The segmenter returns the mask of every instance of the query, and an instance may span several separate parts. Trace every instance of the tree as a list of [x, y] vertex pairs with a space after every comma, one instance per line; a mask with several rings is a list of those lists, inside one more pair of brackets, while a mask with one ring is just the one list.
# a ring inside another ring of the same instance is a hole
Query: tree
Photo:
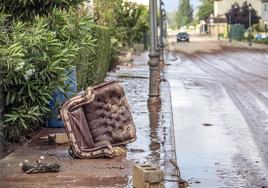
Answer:
[[190, 4], [189, 0], [181, 0], [180, 3], [177, 14], [176, 13], [177, 21], [177, 26], [180, 27], [184, 26], [190, 23], [193, 19], [193, 9], [191, 5]]
[[78, 8], [78, 6], [85, 0], [49, 0], [45, 1], [41, 0], [1, 0], [0, 7], [0, 12], [4, 13], [11, 16], [12, 19], [28, 20], [32, 20], [36, 15], [43, 16], [43, 15], [47, 15], [52, 12], [52, 10], [56, 8], [58, 9], [67, 10], [71, 7], [75, 7]]
[[113, 40], [116, 45], [123, 46], [131, 46], [135, 43], [140, 43], [143, 39], [144, 33], [148, 31], [149, 27], [149, 14], [148, 9], [141, 5], [135, 4], [137, 3], [128, 2], [121, 0], [95, 0], [94, 5], [95, 9], [94, 10], [95, 21], [101, 25], [108, 26], [111, 30], [113, 36]]
[[[240, 24], [244, 25], [246, 29], [249, 28], [249, 4], [246, 2], [244, 2], [241, 7], [240, 7], [238, 3], [234, 3], [231, 7], [231, 9], [225, 14], [227, 19], [228, 23], [235, 24]], [[251, 24], [253, 25], [259, 22], [260, 17], [257, 15], [257, 11], [253, 8], [252, 7], [251, 14]], [[230, 19], [231, 17], [231, 21]]]
[[202, 4], [199, 8], [197, 15], [199, 20], [207, 20], [211, 14], [212, 13], [213, 13], [214, 8], [213, 6], [214, 0], [202, 0]]

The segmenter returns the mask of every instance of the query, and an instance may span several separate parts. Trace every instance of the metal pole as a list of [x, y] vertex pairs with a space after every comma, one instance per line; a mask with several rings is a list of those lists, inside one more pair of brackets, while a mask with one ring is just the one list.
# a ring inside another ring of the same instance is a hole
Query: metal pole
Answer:
[[232, 38], [231, 27], [232, 22], [231, 21], [231, 13], [229, 13], [229, 42], [232, 42]]
[[252, 42], [251, 33], [251, 10], [249, 10], [249, 46], [252, 46]]
[[159, 101], [159, 83], [158, 72], [159, 58], [159, 54], [157, 50], [157, 4], [157, 0], [151, 0], [149, 1], [150, 21], [150, 51], [149, 55], [150, 59], [148, 63], [148, 64], [150, 68], [149, 92], [149, 96], [148, 103], [151, 104], [157, 101]]
[[153, 26], [155, 34], [155, 38], [154, 38], [156, 46], [156, 51], [160, 52], [159, 51], [159, 47], [158, 36], [158, 31], [157, 16], [157, 0], [154, 0], [154, 4], [153, 9], [154, 9], [153, 11], [154, 15], [153, 16], [154, 20], [154, 24]]
[[159, 0], [159, 4], [160, 18], [160, 26], [159, 24], [160, 28], [160, 46], [158, 47], [160, 47], [159, 51], [160, 49], [159, 53], [160, 52], [159, 62], [162, 66], [164, 63], [164, 55], [163, 48], [164, 50], [163, 37], [163, 19], [162, 4], [163, 4], [162, 0]]
[[218, 40], [220, 40], [219, 31], [219, 22], [218, 24], [218, 30], [217, 34], [218, 36]]

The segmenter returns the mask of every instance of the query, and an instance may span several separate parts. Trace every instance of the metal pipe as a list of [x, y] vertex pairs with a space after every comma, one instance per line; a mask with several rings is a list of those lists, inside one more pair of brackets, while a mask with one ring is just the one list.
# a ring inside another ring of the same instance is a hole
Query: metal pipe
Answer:
[[229, 42], [232, 42], [232, 33], [231, 30], [232, 32], [231, 27], [232, 22], [231, 19], [231, 11], [229, 14]]
[[252, 46], [252, 42], [251, 31], [252, 27], [251, 26], [251, 8], [249, 11], [249, 46]]
[[153, 25], [156, 38], [155, 36], [154, 40], [155, 38], [156, 50], [157, 52], [159, 49], [158, 35], [158, 31], [157, 16], [157, 0], [154, 0], [154, 5], [153, 7], [154, 11], [153, 9], [154, 17], [153, 15], [154, 21], [154, 25]]
[[160, 18], [159, 27], [160, 25], [160, 38], [159, 42], [160, 40], [159, 51], [160, 55], [159, 60], [161, 65], [162, 64], [163, 66], [164, 62], [164, 55], [163, 48], [164, 50], [163, 37], [163, 11], [162, 7], [163, 3], [162, 0], [159, 0], [159, 4]]
[[[149, 1], [150, 21], [150, 51], [149, 55], [150, 59], [148, 63], [148, 64], [150, 67], [149, 93], [149, 97], [148, 102], [150, 103], [154, 103], [155, 99], [158, 98], [159, 98], [159, 72], [158, 74], [159, 68], [158, 69], [159, 61], [159, 54], [157, 50], [157, 0], [151, 0]], [[156, 100], [159, 101], [159, 99]]]

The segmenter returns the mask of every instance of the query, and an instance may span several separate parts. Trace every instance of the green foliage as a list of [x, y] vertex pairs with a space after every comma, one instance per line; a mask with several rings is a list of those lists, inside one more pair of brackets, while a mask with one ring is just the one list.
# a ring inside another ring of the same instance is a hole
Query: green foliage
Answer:
[[[95, 30], [93, 28], [97, 27], [92, 23], [92, 19], [88, 16], [87, 16], [85, 12], [72, 10], [68, 12], [64, 11], [60, 11], [54, 10], [52, 15], [47, 18], [49, 27], [63, 43], [67, 44], [71, 42], [75, 44], [78, 48], [78, 54], [74, 60], [76, 66], [77, 72], [77, 82], [79, 90], [84, 89], [88, 86], [93, 84], [97, 73], [95, 70], [96, 65], [95, 64], [96, 51], [100, 49], [98, 45], [100, 38], [94, 34]], [[107, 42], [108, 48], [110, 48], [109, 43], [110, 37], [108, 37]], [[107, 54], [103, 54], [104, 56]]]
[[67, 10], [72, 7], [76, 7], [76, 8], [85, 0], [49, 0], [45, 1], [41, 0], [1, 0], [0, 7], [0, 12], [4, 13], [11, 16], [12, 19], [27, 20], [33, 20], [35, 16], [39, 15], [40, 16], [49, 15], [52, 11], [55, 8], [63, 10]]
[[16, 141], [19, 137], [35, 128], [36, 122], [41, 121], [45, 115], [49, 113], [48, 105], [53, 93], [57, 89], [63, 92], [69, 88], [63, 83], [67, 78], [67, 73], [66, 69], [70, 68], [78, 55], [79, 49], [77, 45], [72, 42], [64, 43], [58, 39], [56, 33], [52, 31], [48, 28], [48, 23], [45, 18], [37, 17], [35, 21], [31, 24], [27, 24], [22, 22], [13, 22], [8, 28], [3, 25], [5, 21], [5, 15], [1, 14], [0, 19], [1, 26], [0, 29], [0, 61], [1, 79], [0, 84], [4, 101], [5, 101], [3, 112], [4, 116], [1, 128], [6, 138], [10, 141]]
[[89, 86], [101, 83], [104, 80], [109, 69], [110, 64], [112, 56], [111, 50], [111, 41], [110, 30], [107, 28], [98, 26], [94, 26], [92, 29], [92, 34], [95, 39], [97, 39], [95, 42], [95, 53], [90, 57], [89, 58], [87, 62], [83, 63], [79, 63], [77, 67], [77, 77], [78, 89], [80, 90], [84, 89]]
[[68, 91], [70, 87], [66, 83], [69, 72], [73, 66], [77, 66], [78, 88], [82, 89], [88, 86], [102, 82], [106, 75], [111, 58], [110, 31], [106, 28], [101, 28], [92, 23], [92, 19], [83, 11], [72, 8], [78, 6], [81, 0], [59, 0], [43, 3], [38, 0], [12, 0], [13, 4], [13, 8], [5, 1], [1, 4], [0, 23], [0, 83], [1, 97], [5, 103], [0, 105], [0, 132], [4, 133], [4, 137], [9, 141], [16, 141], [22, 136], [39, 126], [39, 123], [49, 116], [51, 110], [47, 108], [54, 92], [58, 90], [62, 92]]
[[264, 39], [263, 39], [255, 41], [256, 43], [267, 44], [268, 46], [268, 38]]
[[115, 0], [111, 1], [105, 0], [94, 0], [95, 5], [95, 9], [94, 11], [95, 19], [97, 23], [104, 26], [108, 26], [111, 30], [113, 38], [113, 46], [132, 46], [133, 44], [142, 42], [144, 33], [148, 31], [149, 27], [149, 14], [148, 9], [143, 6], [133, 3], [129, 2], [125, 2], [122, 0]]
[[193, 20], [193, 9], [191, 5], [190, 4], [189, 0], [183, 0], [179, 1], [181, 2], [179, 6], [178, 11], [176, 15], [177, 19], [177, 25], [179, 28], [188, 24]]
[[261, 22], [258, 23], [253, 25], [252, 27], [254, 31], [259, 32], [265, 32], [265, 25]]
[[205, 21], [209, 19], [207, 18], [209, 18], [211, 14], [213, 14], [214, 9], [213, 2], [214, 4], [214, 0], [203, 0], [202, 3], [202, 4], [199, 8], [197, 14], [199, 20], [205, 20]]

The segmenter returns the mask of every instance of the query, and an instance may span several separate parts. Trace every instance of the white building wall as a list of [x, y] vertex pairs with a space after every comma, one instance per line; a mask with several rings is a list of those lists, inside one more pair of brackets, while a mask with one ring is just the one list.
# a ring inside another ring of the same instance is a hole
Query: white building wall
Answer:
[[268, 0], [267, 2], [263, 2], [262, 7], [262, 16], [261, 14], [262, 20], [266, 23], [264, 24], [268, 24]]

